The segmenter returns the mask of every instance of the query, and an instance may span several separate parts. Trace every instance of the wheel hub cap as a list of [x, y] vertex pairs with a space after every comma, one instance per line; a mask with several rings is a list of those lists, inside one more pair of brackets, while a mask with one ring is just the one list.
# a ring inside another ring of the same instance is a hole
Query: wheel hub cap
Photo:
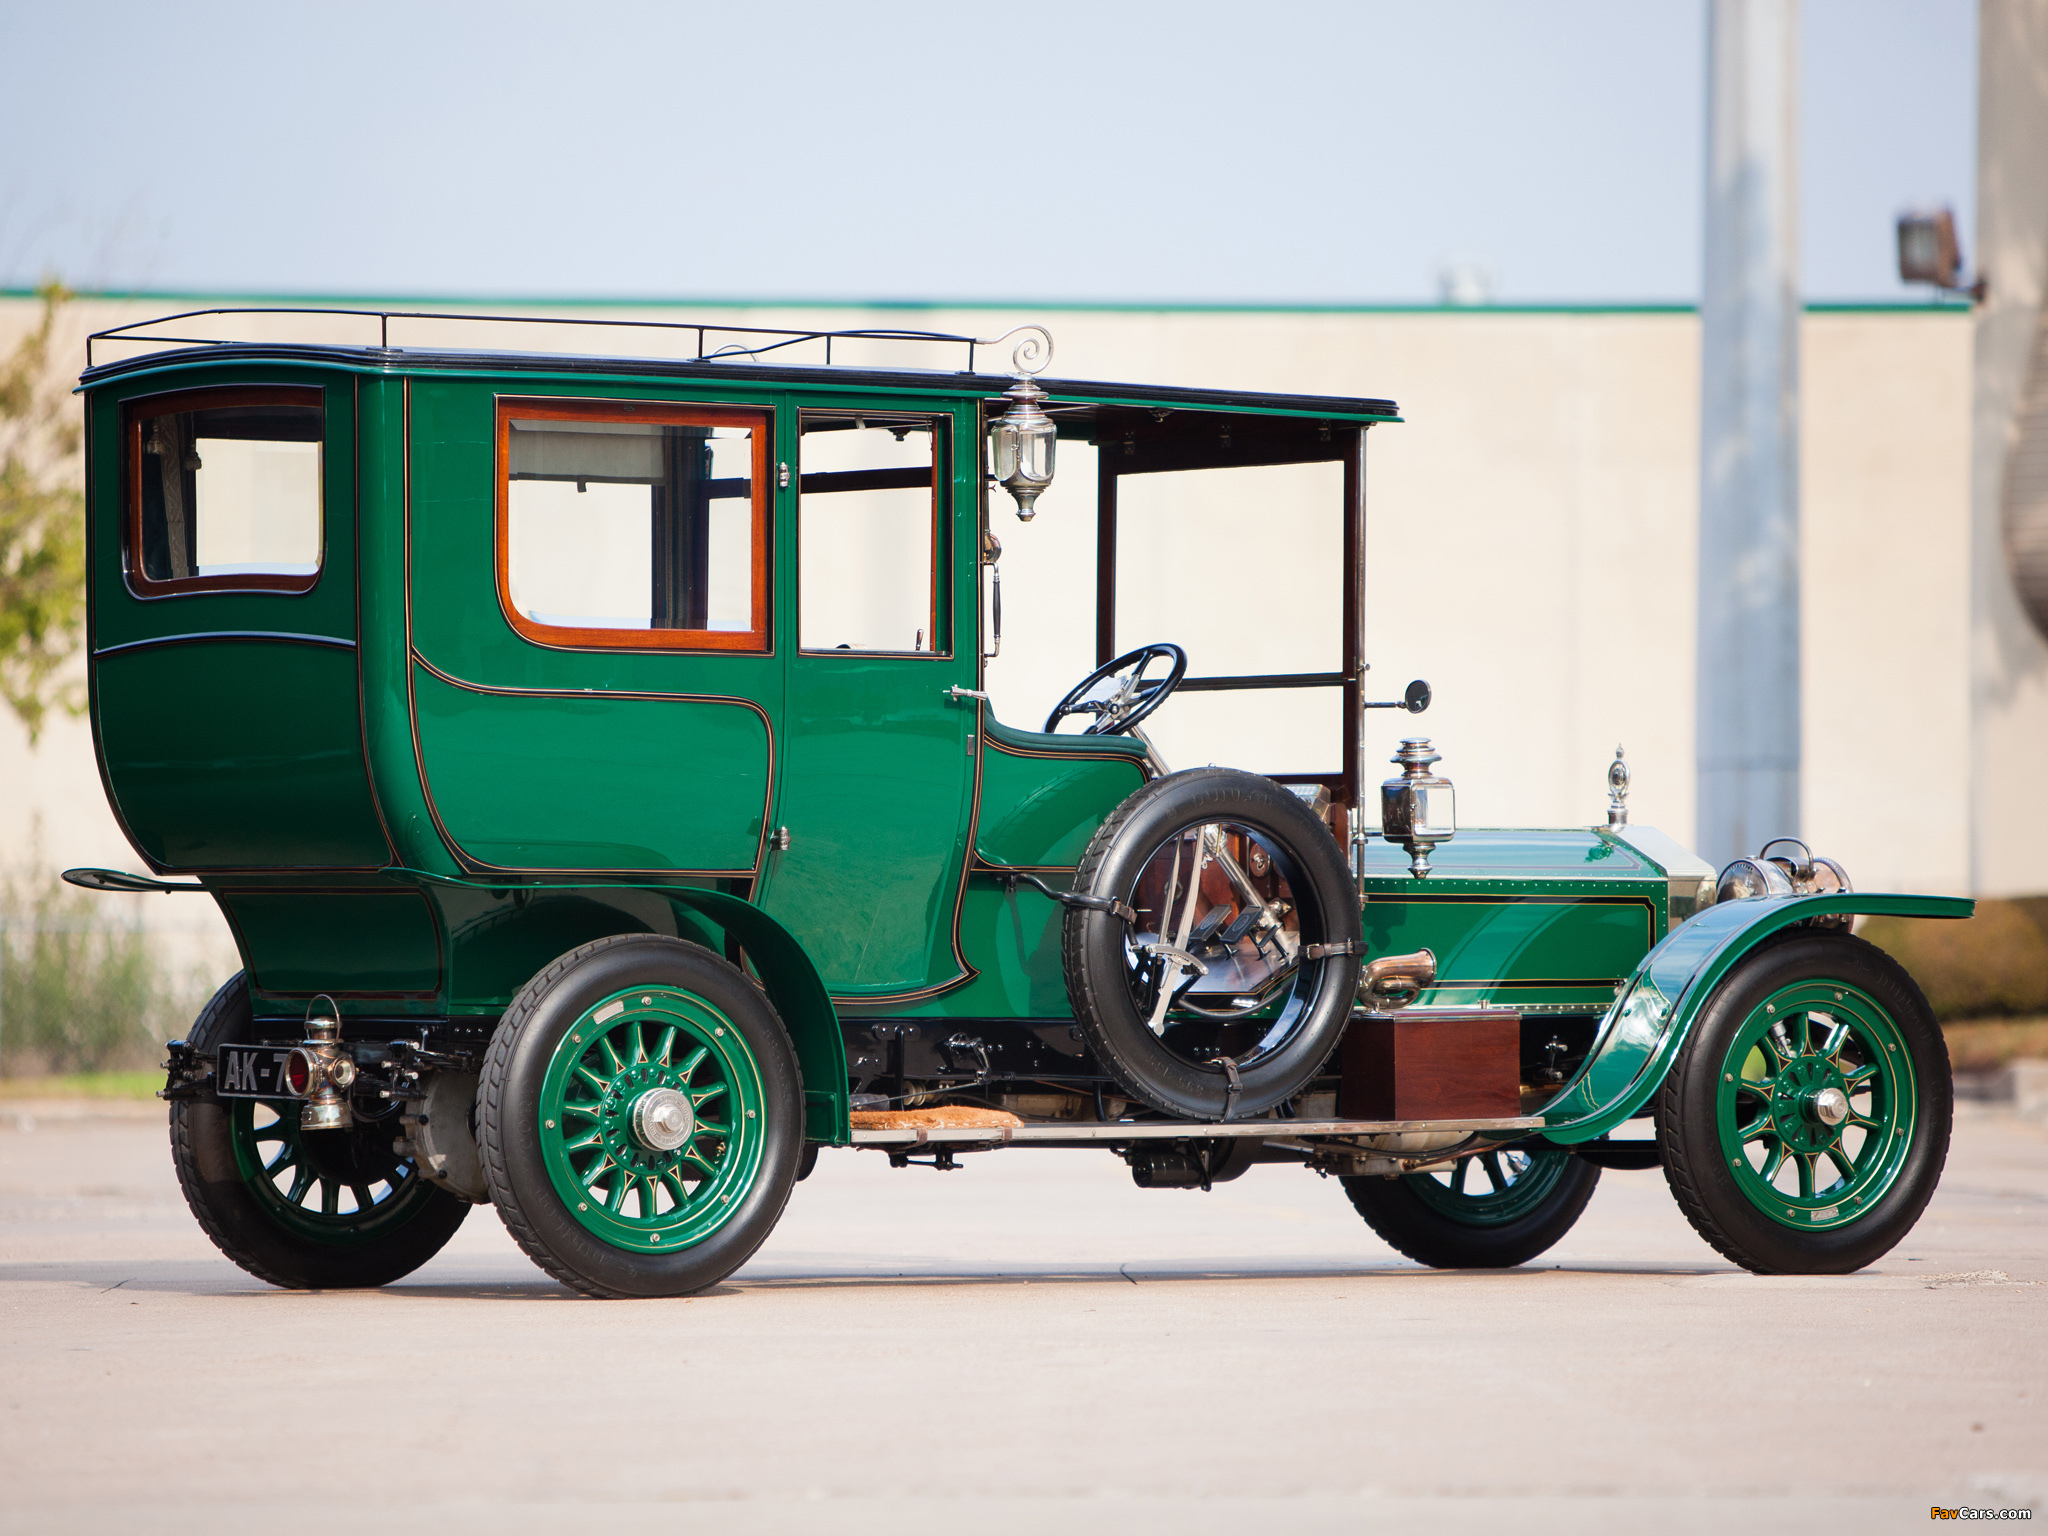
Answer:
[[651, 1152], [671, 1152], [688, 1141], [695, 1126], [695, 1115], [689, 1099], [683, 1093], [667, 1088], [657, 1088], [641, 1094], [633, 1103], [629, 1118], [633, 1136], [640, 1146]]
[[1770, 1107], [1778, 1135], [1789, 1150], [1804, 1153], [1818, 1153], [1836, 1141], [1839, 1128], [1849, 1117], [1850, 1104], [1838, 1071], [1828, 1059], [1810, 1054], [1793, 1060], [1778, 1074]]
[[1808, 1104], [1808, 1109], [1813, 1118], [1822, 1124], [1832, 1127], [1841, 1125], [1848, 1116], [1850, 1107], [1848, 1097], [1839, 1087], [1829, 1086], [1812, 1095]]

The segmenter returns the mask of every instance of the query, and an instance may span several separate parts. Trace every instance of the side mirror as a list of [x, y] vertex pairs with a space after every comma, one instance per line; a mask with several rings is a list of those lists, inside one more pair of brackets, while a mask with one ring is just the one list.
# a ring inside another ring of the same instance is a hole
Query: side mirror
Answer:
[[1417, 679], [1409, 684], [1401, 701], [1368, 701], [1362, 707], [1366, 709], [1389, 708], [1403, 709], [1412, 714], [1418, 714], [1428, 709], [1433, 697], [1431, 687], [1425, 680]]

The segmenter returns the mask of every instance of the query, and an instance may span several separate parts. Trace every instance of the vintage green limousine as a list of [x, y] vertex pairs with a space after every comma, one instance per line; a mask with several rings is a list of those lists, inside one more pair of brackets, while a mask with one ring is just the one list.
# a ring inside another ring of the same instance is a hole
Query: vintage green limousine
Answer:
[[[1365, 444], [1392, 402], [1041, 380], [1051, 340], [1034, 326], [994, 342], [905, 332], [780, 333], [712, 325], [570, 330], [571, 337], [631, 335], [664, 357], [591, 356], [536, 347], [477, 349], [490, 317], [320, 313], [303, 345], [221, 339], [238, 312], [208, 311], [99, 334], [88, 353], [91, 715], [107, 799], [148, 872], [70, 870], [89, 889], [205, 893], [227, 918], [243, 958], [167, 1061], [173, 1159], [194, 1215], [230, 1259], [282, 1287], [377, 1286], [421, 1266], [483, 1202], [548, 1273], [592, 1296], [675, 1296], [714, 1284], [757, 1250], [822, 1148], [872, 1148], [902, 1167], [1027, 1146], [1106, 1149], [1146, 1188], [1205, 1188], [1268, 1161], [1334, 1175], [1374, 1231], [1425, 1265], [1513, 1266], [1554, 1244], [1586, 1206], [1602, 1168], [1658, 1165], [1702, 1238], [1753, 1271], [1842, 1272], [1871, 1263], [1912, 1228], [1938, 1181], [1951, 1128], [1951, 1069], [1928, 1005], [1902, 969], [1848, 931], [1855, 913], [1965, 917], [1968, 901], [1854, 891], [1840, 867], [1788, 839], [1718, 872], [1626, 815], [1627, 770], [1616, 754], [1606, 826], [1460, 830], [1429, 739], [1406, 737], [1384, 784], [1382, 724], [1428, 707], [1425, 683], [1391, 705], [1367, 697], [1364, 652]], [[1266, 671], [1232, 650], [1231, 581], [1185, 596], [1186, 630], [1129, 649], [1131, 615], [1158, 606], [1144, 547], [1118, 548], [1141, 499], [1274, 465], [1326, 475], [1331, 652], [1318, 670]], [[1094, 662], [1040, 727], [996, 719], [983, 680], [1001, 636], [997, 487], [1030, 519], [1064, 442], [1094, 478]], [[1173, 700], [1255, 728], [1306, 700], [1337, 723], [1312, 759], [1171, 771], [1144, 723]]]

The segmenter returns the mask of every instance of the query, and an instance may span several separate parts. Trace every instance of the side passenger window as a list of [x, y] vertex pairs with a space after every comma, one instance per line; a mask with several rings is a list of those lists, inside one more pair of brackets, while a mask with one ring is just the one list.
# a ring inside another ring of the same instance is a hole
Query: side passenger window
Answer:
[[768, 649], [769, 423], [765, 413], [668, 406], [554, 401], [500, 405], [499, 575], [501, 600], [514, 629], [539, 642], [577, 646], [761, 651]]
[[902, 414], [806, 411], [800, 416], [799, 585], [799, 643], [803, 650], [900, 653], [945, 652], [937, 575], [941, 561], [940, 489], [945, 483], [943, 448], [948, 418]]

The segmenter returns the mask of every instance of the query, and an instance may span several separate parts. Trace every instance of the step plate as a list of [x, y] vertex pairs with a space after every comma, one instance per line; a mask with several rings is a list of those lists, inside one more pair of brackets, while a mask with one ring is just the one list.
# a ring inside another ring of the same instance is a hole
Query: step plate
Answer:
[[1545, 1123], [1541, 1116], [1488, 1119], [1392, 1121], [1335, 1120], [1257, 1120], [1222, 1123], [1192, 1122], [1033, 1122], [1017, 1127], [954, 1127], [854, 1129], [850, 1134], [853, 1146], [893, 1146], [950, 1143], [1001, 1144], [1102, 1142], [1113, 1143], [1161, 1139], [1206, 1139], [1253, 1136], [1289, 1138], [1375, 1135], [1438, 1132], [1480, 1132], [1540, 1130]]

